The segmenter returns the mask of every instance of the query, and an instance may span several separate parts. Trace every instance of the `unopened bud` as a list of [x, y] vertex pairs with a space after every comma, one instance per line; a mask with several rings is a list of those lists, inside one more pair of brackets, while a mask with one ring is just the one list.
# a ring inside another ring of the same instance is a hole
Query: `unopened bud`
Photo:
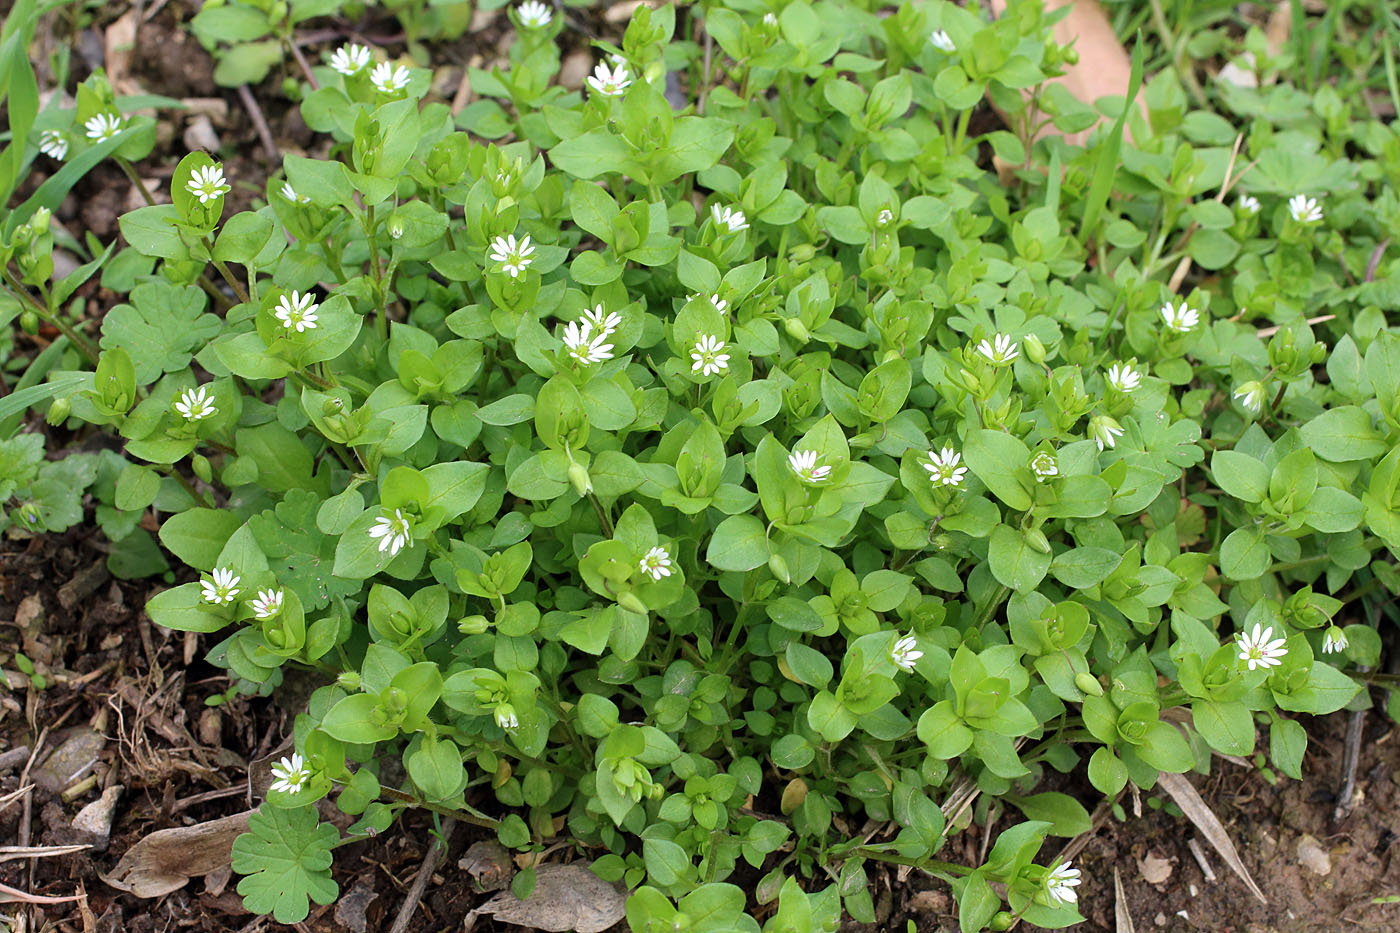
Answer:
[[791, 584], [791, 574], [787, 563], [780, 553], [772, 553], [768, 560], [768, 567], [775, 578], [786, 584]]
[[1051, 547], [1044, 533], [1039, 529], [1032, 529], [1027, 531], [1025, 536], [1027, 543], [1033, 548], [1043, 554], [1047, 554], [1051, 553]]
[[583, 496], [592, 491], [591, 481], [587, 470], [581, 465], [577, 463], [571, 463], [568, 472], [569, 481], [579, 496]]
[[212, 469], [209, 460], [204, 456], [200, 454], [194, 454], [191, 458], [191, 466], [194, 473], [199, 479], [206, 483], [212, 482]]
[[63, 423], [67, 418], [71, 412], [71, 403], [67, 397], [54, 399], [51, 403], [46, 416], [47, 423], [52, 426], [57, 426]]
[[1082, 693], [1095, 697], [1102, 697], [1104, 692], [1103, 688], [1098, 679], [1086, 672], [1081, 672], [1075, 675], [1074, 681], [1076, 686]]
[[345, 671], [338, 675], [337, 682], [339, 686], [348, 691], [357, 691], [360, 687], [360, 676], [358, 672], [352, 671]]
[[1042, 342], [1034, 334], [1029, 334], [1022, 338], [1022, 347], [1028, 360], [1037, 365], [1043, 364], [1046, 356], [1046, 349]]
[[617, 600], [619, 606], [627, 611], [642, 615], [646, 615], [648, 611], [646, 604], [630, 590], [621, 594]]
[[23, 331], [30, 335], [37, 334], [38, 328], [38, 318], [36, 313], [31, 310], [26, 310], [20, 316], [20, 325]]
[[784, 318], [783, 323], [785, 331], [794, 339], [804, 344], [810, 340], [810, 333], [800, 320], [795, 318]]
[[463, 618], [458, 624], [458, 631], [464, 635], [477, 635], [486, 632], [489, 627], [489, 620], [483, 615], [473, 615]]

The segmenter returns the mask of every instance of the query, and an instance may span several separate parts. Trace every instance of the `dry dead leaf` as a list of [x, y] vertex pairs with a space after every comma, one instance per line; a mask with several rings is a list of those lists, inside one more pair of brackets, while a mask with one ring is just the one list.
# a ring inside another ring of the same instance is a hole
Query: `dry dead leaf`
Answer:
[[618, 887], [599, 878], [582, 861], [568, 864], [549, 864], [537, 866], [535, 887], [529, 898], [522, 901], [509, 891], [501, 892], [477, 909], [481, 913], [492, 914], [497, 920], [550, 933], [601, 933], [621, 920], [625, 914], [625, 897]]
[[458, 861], [458, 867], [468, 872], [472, 879], [477, 890], [482, 892], [498, 890], [508, 885], [514, 873], [510, 853], [496, 840], [482, 840], [472, 844]]
[[1145, 858], [1138, 861], [1140, 872], [1144, 880], [1151, 884], [1159, 884], [1166, 881], [1171, 875], [1174, 867], [1171, 861], [1160, 857], [1150, 851]]
[[250, 815], [255, 811], [250, 811], [191, 826], [160, 830], [146, 836], [126, 851], [110, 874], [98, 874], [110, 886], [143, 898], [159, 897], [179, 889], [191, 878], [205, 875], [231, 862], [231, 848], [236, 837], [247, 831]]
[[1135, 933], [1134, 926], [1128, 906], [1119, 871], [1115, 865], [1113, 872], [1114, 876], [1115, 902], [1115, 933]]
[[1159, 776], [1158, 783], [1211, 843], [1230, 867], [1244, 882], [1254, 896], [1263, 904], [1268, 902], [1240, 858], [1234, 845], [1218, 819], [1193, 786], [1184, 776], [1162, 772]]

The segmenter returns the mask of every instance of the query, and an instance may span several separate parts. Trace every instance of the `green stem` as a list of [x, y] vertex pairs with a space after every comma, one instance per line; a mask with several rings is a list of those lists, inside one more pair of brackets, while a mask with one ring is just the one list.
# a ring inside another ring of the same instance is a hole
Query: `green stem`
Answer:
[[3, 271], [3, 276], [8, 289], [21, 301], [28, 304], [40, 318], [54, 325], [95, 367], [99, 359], [99, 354], [95, 346], [80, 331], [57, 314], [50, 312], [47, 307], [41, 305], [15, 277], [7, 266]]
[[441, 815], [455, 818], [461, 821], [486, 828], [495, 829], [499, 827], [499, 821], [469, 808], [463, 809], [448, 807], [429, 802], [415, 796], [391, 788], [381, 787], [380, 791], [381, 795], [391, 800], [424, 809]]
[[112, 156], [130, 182], [136, 187], [148, 206], [156, 206], [156, 202], [153, 196], [147, 189], [129, 161], [120, 155]]
[[366, 208], [364, 228], [372, 261], [372, 270], [375, 283], [375, 296], [378, 319], [378, 328], [381, 338], [387, 342], [388, 338], [388, 323], [382, 262], [377, 244], [375, 210], [372, 205]]

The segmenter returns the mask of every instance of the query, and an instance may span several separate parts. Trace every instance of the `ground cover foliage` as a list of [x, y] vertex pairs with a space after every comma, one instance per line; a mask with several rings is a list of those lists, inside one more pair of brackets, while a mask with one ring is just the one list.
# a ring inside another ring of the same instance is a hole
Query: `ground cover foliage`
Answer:
[[[478, 100], [456, 115], [429, 94], [429, 72], [356, 44], [328, 50], [294, 86], [306, 124], [333, 142], [327, 159], [288, 155], [255, 209], [224, 216], [229, 185], [214, 155], [191, 152], [173, 173], [168, 200], [123, 215], [121, 243], [69, 243], [90, 261], [54, 280], [52, 210], [93, 165], [150, 153], [156, 125], [96, 74], [78, 86], [74, 106], [40, 108], [26, 51], [37, 5], [18, 3], [0, 45], [12, 138], [0, 159], [0, 192], [13, 193], [36, 158], [55, 170], [3, 223], [8, 319], [61, 332], [1, 402], [0, 484], [11, 534], [56, 532], [83, 520], [87, 495], [121, 576], [176, 573], [146, 609], [161, 627], [213, 634], [209, 660], [229, 673], [229, 694], [271, 694], [291, 668], [322, 677], [233, 862], [247, 907], [290, 923], [339, 895], [329, 870], [341, 835], [312, 805], [326, 796], [356, 820], [345, 839], [389, 830], [405, 806], [490, 826], [509, 848], [540, 851], [560, 836], [577, 842], [602, 877], [627, 883], [632, 930], [760, 930], [804, 932], [875, 917], [865, 871], [872, 860], [920, 866], [951, 882], [964, 930], [1076, 923], [1077, 870], [1041, 850], [1091, 825], [1082, 802], [1039, 788], [1048, 770], [1082, 774], [1105, 800], [1234, 754], [1298, 777], [1307, 741], [1296, 714], [1335, 712], [1359, 695], [1353, 669], [1377, 664], [1400, 542], [1400, 338], [1386, 318], [1399, 301], [1385, 248], [1396, 232], [1400, 137], [1333, 87], [1234, 89], [1233, 122], [1191, 103], [1171, 69], [1142, 84], [1144, 109], [1113, 106], [1082, 148], [1062, 141], [1100, 116], [1047, 79], [1073, 60], [1038, 3], [1016, 3], [995, 22], [943, 2], [875, 9], [801, 0], [639, 10], [579, 94], [556, 85], [564, 11], [520, 6], [509, 68], [471, 74]], [[340, 3], [208, 4], [193, 24], [234, 84], [265, 75], [294, 26]], [[974, 796], [1022, 812], [976, 865], [942, 860], [944, 842], [969, 824]], [[109, 434], [105, 450], [47, 457], [30, 405], [58, 429]], [[70, 298], [95, 275], [125, 298], [90, 336]], [[1010, 128], [974, 134], [970, 115], [989, 97]]]

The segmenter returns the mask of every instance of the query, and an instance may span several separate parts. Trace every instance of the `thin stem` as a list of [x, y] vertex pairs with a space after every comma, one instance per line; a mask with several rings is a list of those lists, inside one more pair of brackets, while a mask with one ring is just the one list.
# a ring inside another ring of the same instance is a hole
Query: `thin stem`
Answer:
[[614, 533], [613, 526], [596, 494], [591, 489], [586, 493], [596, 513], [602, 528], [608, 538], [612, 538]]
[[225, 281], [234, 292], [240, 303], [249, 303], [249, 298], [247, 293], [231, 273], [227, 266], [224, 262], [213, 257], [213, 244], [206, 235], [203, 242], [210, 254], [210, 260]]
[[45, 306], [41, 305], [15, 277], [7, 266], [3, 271], [3, 276], [8, 288], [17, 298], [26, 303], [43, 319], [51, 323], [78, 348], [81, 353], [96, 367], [99, 357], [97, 349], [82, 332], [63, 319], [61, 315], [52, 313]]
[[391, 800], [428, 810], [441, 815], [458, 819], [460, 821], [487, 828], [496, 829], [500, 822], [471, 809], [460, 809], [443, 806], [423, 800], [412, 795], [387, 787], [381, 787], [381, 795]]
[[157, 206], [152, 194], [147, 190], [143, 181], [137, 174], [129, 161], [120, 155], [113, 155], [114, 159], [131, 183], [136, 187], [148, 206]]
[[285, 45], [289, 48], [312, 89], [316, 91], [320, 87], [318, 82], [311, 70], [309, 64], [305, 58], [298, 45], [288, 37], [283, 40]]
[[375, 211], [372, 205], [366, 208], [364, 228], [372, 261], [372, 268], [375, 285], [375, 298], [378, 317], [378, 327], [381, 338], [388, 341], [388, 325], [382, 262], [377, 245]]

